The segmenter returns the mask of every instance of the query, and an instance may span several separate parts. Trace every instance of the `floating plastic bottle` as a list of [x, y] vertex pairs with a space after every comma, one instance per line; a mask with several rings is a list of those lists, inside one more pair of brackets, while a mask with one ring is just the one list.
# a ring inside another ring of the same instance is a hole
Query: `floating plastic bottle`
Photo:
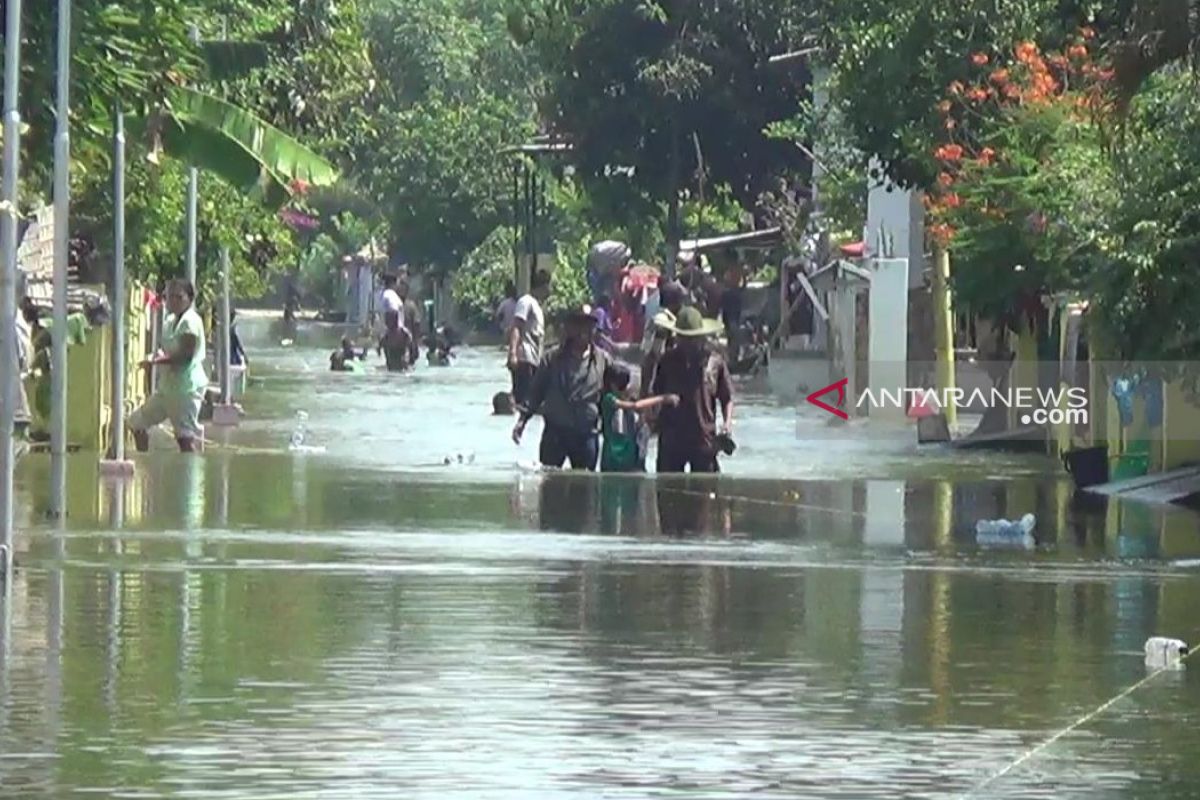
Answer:
[[1036, 524], [1036, 517], [1032, 514], [1025, 514], [1019, 521], [1001, 520], [981, 520], [976, 523], [976, 541], [978, 545], [986, 547], [999, 547], [1031, 549], [1036, 545], [1032, 534]]
[[301, 410], [296, 413], [296, 423], [290, 438], [290, 449], [295, 450], [299, 450], [304, 447], [307, 436], [307, 425], [308, 415], [306, 411]]
[[1146, 641], [1144, 648], [1146, 667], [1154, 669], [1178, 669], [1183, 667], [1183, 658], [1188, 654], [1188, 645], [1181, 640], [1163, 637], [1152, 637]]

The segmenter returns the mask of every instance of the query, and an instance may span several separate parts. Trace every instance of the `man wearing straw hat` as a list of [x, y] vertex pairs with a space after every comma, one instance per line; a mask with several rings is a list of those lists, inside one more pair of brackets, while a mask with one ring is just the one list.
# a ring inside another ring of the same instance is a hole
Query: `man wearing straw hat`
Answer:
[[[731, 434], [733, 411], [732, 380], [724, 359], [709, 347], [709, 339], [723, 328], [719, 321], [704, 318], [696, 308], [686, 307], [681, 310], [669, 328], [677, 338], [677, 345], [663, 356], [654, 379], [652, 393], [656, 395], [677, 395], [682, 399], [678, 406], [663, 408], [659, 420], [659, 441], [657, 467], [658, 473], [681, 473], [688, 469], [694, 473], [715, 473], [719, 471], [717, 452], [733, 453]], [[716, 422], [718, 405], [723, 424], [719, 433]]]

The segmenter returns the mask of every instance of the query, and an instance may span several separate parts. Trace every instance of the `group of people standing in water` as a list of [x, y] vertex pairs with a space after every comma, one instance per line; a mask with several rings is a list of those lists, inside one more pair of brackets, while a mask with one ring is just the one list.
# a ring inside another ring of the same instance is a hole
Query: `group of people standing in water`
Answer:
[[[454, 333], [449, 328], [442, 326], [422, 337], [423, 317], [420, 308], [410, 295], [410, 286], [406, 277], [386, 273], [382, 278], [382, 290], [377, 297], [377, 350], [384, 358], [388, 372], [404, 372], [414, 366], [420, 355], [421, 341], [428, 344], [428, 361], [432, 366], [447, 366], [453, 357], [452, 348], [456, 343]], [[330, 355], [330, 368], [334, 371], [358, 371], [367, 357], [367, 348], [359, 349], [351, 337], [344, 337], [339, 348]]]
[[[723, 357], [713, 348], [712, 339], [723, 327], [719, 321], [705, 318], [699, 309], [686, 304], [688, 294], [682, 285], [671, 281], [659, 289], [660, 309], [650, 322], [641, 365], [641, 380], [634, 382], [631, 369], [617, 359], [598, 330], [604, 320], [603, 308], [582, 307], [564, 315], [559, 345], [545, 349], [545, 316], [542, 304], [550, 294], [550, 275], [536, 272], [529, 293], [497, 311], [505, 332], [512, 405], [519, 417], [511, 437], [520, 444], [530, 418], [541, 415], [544, 422], [538, 460], [546, 467], [618, 472], [645, 472], [649, 442], [654, 432], [658, 435], [657, 472], [716, 473], [720, 454], [732, 454], [733, 395], [731, 375]], [[495, 398], [496, 411], [508, 410], [500, 397]]]

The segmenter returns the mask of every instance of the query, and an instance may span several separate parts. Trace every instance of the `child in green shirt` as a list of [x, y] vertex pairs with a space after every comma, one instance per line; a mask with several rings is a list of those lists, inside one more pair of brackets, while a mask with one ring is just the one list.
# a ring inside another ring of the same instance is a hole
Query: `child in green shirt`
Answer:
[[662, 395], [635, 401], [628, 398], [630, 379], [630, 372], [622, 366], [614, 364], [606, 368], [604, 378], [604, 390], [601, 401], [603, 444], [601, 454], [601, 472], [644, 472], [646, 444], [649, 438], [647, 429], [640, 418], [640, 413], [666, 405], [677, 406], [681, 399], [676, 395]]

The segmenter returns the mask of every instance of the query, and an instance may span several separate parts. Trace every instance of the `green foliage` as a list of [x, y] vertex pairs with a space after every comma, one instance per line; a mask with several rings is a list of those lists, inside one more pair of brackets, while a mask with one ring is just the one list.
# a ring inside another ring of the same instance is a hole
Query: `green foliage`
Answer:
[[465, 320], [480, 326], [491, 325], [496, 308], [504, 296], [506, 284], [514, 280], [515, 270], [513, 252], [513, 229], [501, 226], [495, 229], [465, 258], [461, 267], [455, 271], [451, 288], [452, 296]]
[[[108, 172], [112, 113], [118, 100], [130, 112], [155, 103], [176, 82], [195, 78], [202, 66], [188, 35], [186, 20], [195, 7], [185, 0], [128, 0], [119, 4], [104, 0], [76, 0], [72, 4], [73, 43], [71, 85], [72, 130], [71, 134], [72, 166], [75, 177]], [[56, 29], [57, 25], [56, 3], [50, 2], [24, 3], [22, 18], [23, 45], [20, 102], [22, 119], [29, 125], [28, 134], [22, 137], [22, 174], [27, 198], [49, 197], [51, 188], [57, 69]]]
[[1065, 19], [1056, 0], [863, 0], [851, 3], [838, 0], [820, 0], [820, 46], [833, 71], [832, 100], [858, 151], [878, 158], [886, 175], [903, 186], [930, 187], [936, 174], [930, 143], [938, 140], [942, 122], [935, 109], [951, 82], [969, 78], [971, 53], [1008, 52], [1015, 42], [1046, 35], [1047, 31], [1062, 31]]
[[768, 0], [752, 3], [724, 3], [713, 0], [686, 3], [643, 0], [543, 0], [528, 4], [518, 27], [528, 31], [547, 81], [546, 109], [556, 130], [569, 134], [575, 145], [574, 160], [582, 179], [612, 223], [625, 224], [673, 200], [676, 192], [692, 183], [700, 168], [692, 137], [698, 136], [710, 185], [728, 185], [742, 207], [752, 208], [760, 193], [779, 175], [807, 170], [806, 158], [790, 144], [766, 137], [764, 131], [771, 122], [791, 116], [804, 93], [804, 83], [767, 66], [769, 56], [787, 50], [795, 38], [791, 29], [807, 20], [807, 6], [795, 0]]
[[569, 311], [578, 309], [590, 301], [590, 293], [586, 279], [586, 261], [589, 248], [589, 240], [576, 240], [572, 241], [560, 241], [557, 247], [551, 294], [546, 303], [546, 313], [551, 317], [556, 317]]
[[954, 288], [962, 308], [1016, 329], [1021, 317], [1041, 308], [1041, 295], [1080, 290], [1095, 251], [1093, 230], [1115, 197], [1096, 128], [1086, 121], [1075, 119], [1061, 104], [1016, 107], [996, 121], [986, 144], [1002, 155], [991, 166], [969, 165], [960, 190], [962, 205], [953, 219], [960, 233], [954, 240]]
[[1155, 360], [1191, 360], [1200, 355], [1200, 287], [1195, 280], [1196, 266], [1200, 261], [1200, 147], [1200, 87], [1193, 72], [1168, 67], [1150, 78], [1144, 90], [1135, 98], [1115, 156], [1116, 185], [1111, 212], [1096, 232], [1101, 251], [1089, 275], [1090, 295], [1094, 302], [1098, 326], [1109, 351], [1120, 358]]
[[[118, 102], [127, 113], [127, 249], [131, 277], [149, 280], [183, 273], [186, 170], [176, 159], [147, 160], [160, 136], [167, 155], [183, 155], [206, 168], [201, 177], [199, 264], [202, 287], [214, 279], [220, 246], [230, 247], [235, 292], [249, 297], [263, 292], [276, 271], [296, 263], [296, 238], [272, 210], [254, 200], [269, 193], [277, 203], [294, 177], [315, 184], [330, 182], [334, 169], [320, 155], [278, 129], [299, 130], [322, 151], [341, 156], [328, 142], [355, 140], [351, 125], [362, 117], [345, 114], [350, 96], [360, 109], [366, 69], [360, 13], [368, 0], [293, 2], [289, 0], [73, 0], [71, 107], [72, 235], [96, 246], [95, 263], [104, 264], [111, 246], [112, 196], [111, 184], [113, 114]], [[22, 114], [29, 127], [22, 139], [22, 196], [26, 205], [49, 199], [53, 158], [56, 4], [25, 3], [23, 22]], [[189, 22], [197, 22], [202, 38], [217, 39], [197, 48], [189, 36]], [[294, 91], [312, 91], [305, 114], [297, 114]], [[205, 81], [234, 75], [239, 79], [221, 86], [203, 85]]]
[[214, 40], [200, 43], [205, 63], [205, 78], [211, 81], [220, 82], [246, 77], [255, 70], [266, 67], [269, 63], [269, 50], [264, 43], [250, 41], [246, 42]]
[[372, 96], [372, 124], [357, 162], [356, 175], [377, 199], [390, 227], [392, 257], [438, 271], [453, 269], [498, 226], [511, 221], [511, 158], [498, 154], [503, 147], [519, 142], [533, 132], [534, 101], [523, 55], [508, 40], [504, 0], [383, 0], [376, 4], [370, 27], [370, 51], [378, 67], [378, 84]]
[[314, 298], [326, 308], [334, 308], [340, 298], [338, 293], [341, 286], [341, 273], [347, 257], [358, 255], [367, 247], [376, 231], [371, 222], [348, 212], [343, 212], [329, 219], [300, 255], [299, 275], [302, 293], [309, 298]]

